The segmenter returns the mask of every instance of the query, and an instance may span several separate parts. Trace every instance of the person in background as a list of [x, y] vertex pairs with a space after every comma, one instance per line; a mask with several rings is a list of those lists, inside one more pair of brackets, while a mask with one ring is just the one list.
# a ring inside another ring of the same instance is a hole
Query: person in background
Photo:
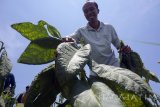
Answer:
[[25, 92], [23, 92], [18, 95], [17, 94], [16, 101], [16, 107], [24, 107], [24, 102], [25, 104], [26, 99], [30, 86], [26, 86]]
[[26, 86], [26, 90], [23, 94], [22, 96], [21, 103], [25, 103], [27, 96], [27, 95], [29, 91], [30, 86]]
[[7, 90], [9, 90], [12, 95], [13, 96], [14, 96], [16, 85], [15, 78], [13, 74], [11, 73], [9, 73], [6, 78], [4, 84], [4, 91]]

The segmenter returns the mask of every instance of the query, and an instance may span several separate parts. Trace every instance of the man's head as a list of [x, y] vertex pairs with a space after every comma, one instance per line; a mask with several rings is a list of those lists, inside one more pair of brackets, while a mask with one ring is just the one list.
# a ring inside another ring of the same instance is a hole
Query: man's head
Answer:
[[99, 12], [98, 5], [96, 2], [86, 2], [83, 6], [82, 11], [83, 9], [84, 15], [89, 22], [97, 21], [98, 20], [98, 16], [97, 16]]

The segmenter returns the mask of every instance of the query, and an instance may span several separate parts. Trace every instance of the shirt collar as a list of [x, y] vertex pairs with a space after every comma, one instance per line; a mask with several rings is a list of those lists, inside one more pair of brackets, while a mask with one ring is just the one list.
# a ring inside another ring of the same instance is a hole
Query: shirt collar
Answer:
[[[87, 26], [86, 27], [88, 31], [95, 31], [94, 27], [93, 29], [87, 22]], [[103, 26], [103, 22], [100, 22], [100, 26], [99, 27], [96, 31], [100, 31], [100, 30]]]

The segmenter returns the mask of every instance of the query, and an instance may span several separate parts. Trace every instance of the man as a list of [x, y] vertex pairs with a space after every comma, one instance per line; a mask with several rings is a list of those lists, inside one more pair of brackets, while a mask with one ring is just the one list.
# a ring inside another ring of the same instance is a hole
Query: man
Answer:
[[25, 92], [19, 94], [16, 98], [16, 107], [24, 107], [24, 102], [25, 104], [26, 99], [30, 86], [26, 86]]
[[[82, 9], [84, 13], [84, 15], [88, 22], [87, 25], [81, 28], [79, 28], [71, 37], [73, 38], [63, 38], [64, 42], [73, 42], [74, 40], [78, 43], [83, 42], [83, 44], [90, 44], [91, 46], [91, 58], [99, 64], [103, 64], [115, 66], [119, 67], [119, 63], [117, 58], [115, 56], [114, 52], [111, 48], [111, 44], [112, 44], [118, 49], [120, 49], [120, 41], [117, 35], [115, 30], [112, 25], [108, 24], [104, 24], [104, 23], [98, 20], [98, 16], [99, 12], [98, 4], [95, 2], [89, 2], [89, 1], [84, 4]], [[130, 47], [126, 46], [124, 46], [121, 50], [121, 52], [129, 52], [131, 51]], [[92, 71], [90, 75], [95, 76], [95, 75]]]
[[27, 95], [29, 91], [30, 86], [26, 86], [26, 91], [23, 93], [21, 102], [24, 103], [26, 102]]

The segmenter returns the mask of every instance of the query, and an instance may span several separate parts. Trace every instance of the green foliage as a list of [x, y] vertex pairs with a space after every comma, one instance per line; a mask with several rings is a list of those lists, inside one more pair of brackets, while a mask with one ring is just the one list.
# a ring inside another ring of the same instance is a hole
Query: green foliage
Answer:
[[61, 38], [60, 34], [55, 27], [51, 26], [52, 25], [47, 25], [48, 30], [53, 37]]
[[0, 95], [0, 107], [5, 107], [5, 104], [3, 99]]
[[99, 64], [95, 63], [92, 69], [93, 69], [93, 70], [97, 75], [105, 80], [106, 80], [106, 84], [108, 81], [111, 81], [111, 84], [115, 84], [120, 86], [123, 87], [124, 90], [126, 90], [134, 92], [136, 94], [142, 95], [143, 93], [143, 95], [148, 94], [152, 94], [152, 90], [151, 89], [148, 85], [148, 84], [143, 81], [143, 79], [138, 76], [138, 75], [127, 69], [111, 66], [106, 65], [102, 64]]
[[[82, 46], [81, 48], [73, 43], [63, 43], [62, 42], [60, 34], [56, 28], [50, 25], [46, 21], [40, 20], [37, 25], [35, 25], [29, 22], [14, 24], [11, 27], [18, 31], [23, 36], [31, 41], [30, 43], [19, 59], [18, 61], [21, 63], [30, 64], [42, 64], [50, 62], [56, 59], [55, 63], [56, 65], [52, 65], [43, 70], [37, 75], [35, 79], [32, 83], [27, 98], [26, 102], [24, 106], [27, 107], [48, 107], [56, 100], [56, 96], [61, 92], [63, 96], [70, 102], [66, 103], [75, 107], [107, 107], [105, 106], [112, 107], [143, 107], [145, 102], [141, 99], [146, 95], [150, 95], [152, 100], [154, 94], [151, 89], [138, 75], [134, 73], [129, 70], [117, 67], [110, 66], [102, 64], [98, 64], [90, 58], [90, 45], [83, 46], [83, 40], [81, 40]], [[86, 64], [88, 64], [91, 70], [97, 74], [96, 79], [90, 78], [87, 82], [85, 79], [85, 74], [78, 73], [83, 71], [83, 69]], [[82, 76], [84, 81], [78, 79], [76, 75], [81, 74], [80, 77], [82, 80]], [[138, 60], [141, 66], [144, 64]], [[59, 53], [56, 56], [55, 52]], [[136, 55], [131, 57], [137, 57]], [[61, 45], [58, 44], [62, 43]]]
[[[60, 43], [62, 42], [61, 40], [61, 36], [58, 30], [54, 27], [50, 25], [46, 22], [42, 20], [40, 20], [37, 25], [35, 25], [29, 22], [18, 23], [16, 24], [12, 24], [11, 27], [17, 31], [23, 36], [31, 41], [29, 45], [18, 60], [19, 63], [30, 64], [35, 64], [33, 65], [40, 64], [44, 64], [52, 61], [55, 60], [55, 50]], [[47, 28], [45, 26], [46, 24]]]
[[15, 98], [12, 98], [12, 94], [11, 94], [10, 90], [5, 90], [7, 91], [2, 93], [2, 97], [4, 101], [5, 105], [5, 107], [12, 107], [16, 101], [15, 102]]
[[44, 25], [50, 26], [48, 28], [48, 30], [51, 34], [53, 37], [59, 37], [59, 38], [61, 37], [59, 31], [54, 27], [50, 25], [46, 22], [42, 20], [40, 20], [37, 25], [33, 24], [34, 23], [27, 22], [12, 24], [11, 27], [17, 31], [23, 36], [28, 39], [32, 41], [38, 39], [42, 38], [49, 37], [49, 35], [47, 31], [47, 30]]
[[4, 89], [5, 79], [5, 77], [4, 76], [0, 76], [0, 97]]
[[[132, 71], [137, 74], [141, 77], [144, 77], [145, 78], [148, 83], [149, 81], [150, 80], [157, 82], [160, 82], [160, 81], [156, 75], [145, 68], [142, 60], [140, 56], [137, 52], [131, 51], [133, 52], [127, 53], [120, 53], [120, 66], [124, 68], [126, 68]], [[124, 44], [121, 40], [121, 47], [125, 45]]]
[[4, 89], [4, 86], [6, 77], [9, 73], [10, 71], [11, 73], [12, 65], [12, 64], [10, 60], [7, 55], [7, 52], [4, 50], [3, 49], [0, 53], [1, 53], [0, 58], [0, 95], [1, 95]]
[[39, 39], [32, 41], [31, 42], [23, 53], [18, 60], [18, 62], [28, 64], [41, 64], [48, 63], [54, 60], [55, 58], [56, 52], [56, 48], [61, 41], [55, 38], [48, 37], [46, 38]]
[[117, 85], [115, 85], [114, 89], [118, 95], [119, 97], [122, 101], [124, 105], [124, 107], [144, 107], [144, 104], [142, 100], [140, 99], [142, 98], [132, 92], [130, 92], [126, 90], [125, 90], [119, 86]]
[[35, 40], [41, 38], [48, 37], [49, 36], [47, 32], [47, 31], [44, 26], [36, 25], [33, 24], [29, 22], [22, 22], [24, 23], [19, 23], [11, 25], [11, 27], [18, 31], [21, 35], [30, 40]]
[[50, 107], [54, 101], [55, 101], [56, 97], [60, 91], [58, 86], [56, 82], [55, 71], [55, 67], [53, 63], [52, 65], [51, 65], [43, 70], [36, 76], [31, 85], [30, 88], [26, 102], [24, 107]]

